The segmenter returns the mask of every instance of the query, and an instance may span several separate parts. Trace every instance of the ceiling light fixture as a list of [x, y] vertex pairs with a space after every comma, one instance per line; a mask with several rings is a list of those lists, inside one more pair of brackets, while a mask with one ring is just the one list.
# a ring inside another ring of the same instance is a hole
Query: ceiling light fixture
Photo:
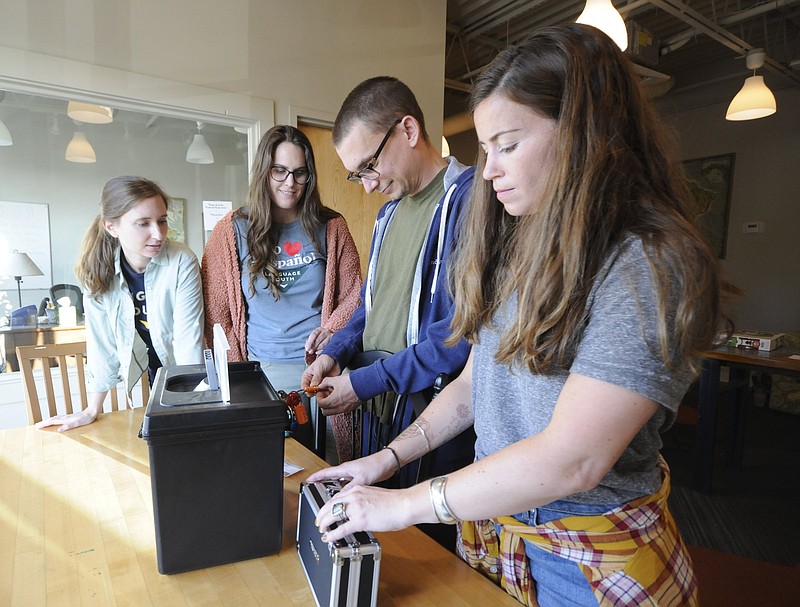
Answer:
[[186, 161], [190, 163], [199, 164], [210, 164], [214, 163], [214, 156], [204, 137], [201, 133], [204, 123], [198, 121], [196, 124], [198, 132], [194, 135], [193, 140], [188, 149], [186, 155]]
[[[9, 146], [13, 145], [13, 139], [8, 129], [2, 120], [0, 120], [0, 146]], [[5, 96], [5, 92], [0, 90], [0, 102], [2, 102]]]
[[587, 0], [583, 11], [577, 19], [577, 23], [589, 25], [593, 26], [607, 34], [619, 47], [623, 51], [627, 49], [628, 45], [628, 33], [623, 18], [613, 5], [611, 0]]
[[97, 124], [107, 124], [113, 122], [113, 115], [111, 107], [81, 102], [72, 101], [68, 101], [67, 114], [70, 118], [84, 123]]
[[78, 163], [96, 163], [96, 156], [94, 150], [82, 131], [75, 131], [73, 136], [66, 149], [65, 158], [68, 161]]
[[766, 85], [763, 76], [755, 75], [755, 70], [763, 66], [766, 58], [766, 54], [763, 49], [751, 49], [746, 55], [746, 68], [753, 70], [753, 75], [747, 78], [742, 87], [730, 103], [726, 113], [726, 119], [732, 121], [739, 121], [756, 119], [768, 116], [775, 113], [777, 109], [774, 95]]
[[2, 120], [0, 120], [0, 146], [9, 146], [13, 145], [13, 139], [8, 129]]

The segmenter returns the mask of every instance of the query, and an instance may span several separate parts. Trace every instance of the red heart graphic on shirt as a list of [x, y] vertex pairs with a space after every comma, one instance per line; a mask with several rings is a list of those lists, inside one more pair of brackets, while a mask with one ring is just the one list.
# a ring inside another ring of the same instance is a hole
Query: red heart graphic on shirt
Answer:
[[286, 241], [283, 245], [284, 250], [289, 256], [293, 256], [301, 251], [302, 247], [301, 242], [292, 242]]

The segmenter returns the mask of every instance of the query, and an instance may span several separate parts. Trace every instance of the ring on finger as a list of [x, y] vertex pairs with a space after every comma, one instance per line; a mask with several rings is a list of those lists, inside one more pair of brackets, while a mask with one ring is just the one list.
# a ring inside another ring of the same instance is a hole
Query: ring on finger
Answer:
[[333, 505], [331, 512], [334, 517], [338, 518], [340, 522], [344, 523], [349, 520], [346, 513], [346, 504], [342, 502], [338, 502]]

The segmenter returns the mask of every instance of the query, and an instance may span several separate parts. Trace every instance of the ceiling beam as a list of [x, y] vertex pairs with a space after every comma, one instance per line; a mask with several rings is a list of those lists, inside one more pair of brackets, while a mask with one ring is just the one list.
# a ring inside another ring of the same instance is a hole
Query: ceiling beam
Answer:
[[[753, 48], [753, 46], [706, 17], [696, 11], [679, 0], [648, 0], [651, 4], [665, 11], [726, 47], [739, 55], [744, 55]], [[765, 61], [766, 66], [800, 84], [800, 76], [796, 74], [789, 68], [767, 57]]]

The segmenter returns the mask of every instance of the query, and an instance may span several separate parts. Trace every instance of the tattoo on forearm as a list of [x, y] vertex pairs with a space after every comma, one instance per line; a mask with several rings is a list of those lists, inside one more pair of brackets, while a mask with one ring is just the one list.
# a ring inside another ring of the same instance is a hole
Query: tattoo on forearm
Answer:
[[[432, 435], [430, 423], [426, 420], [424, 416], [420, 416], [395, 439], [397, 441], [414, 439], [418, 437], [422, 437], [429, 451], [431, 447], [431, 440], [437, 438]], [[463, 430], [463, 422], [471, 417], [471, 408], [468, 404], [460, 403], [455, 406], [455, 416], [449, 420], [442, 432], [437, 436], [449, 437], [453, 436]]]

